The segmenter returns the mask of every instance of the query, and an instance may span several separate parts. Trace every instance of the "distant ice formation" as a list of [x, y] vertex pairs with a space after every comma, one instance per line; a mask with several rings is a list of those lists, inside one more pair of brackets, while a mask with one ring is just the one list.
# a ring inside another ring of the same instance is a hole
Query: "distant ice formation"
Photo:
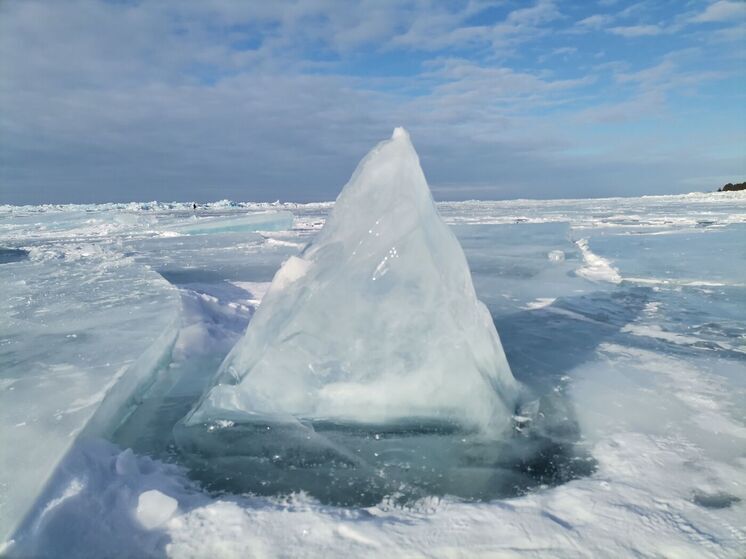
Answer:
[[185, 421], [189, 425], [218, 420], [253, 421], [306, 419], [364, 423], [379, 423], [420, 419], [456, 422], [468, 428], [497, 433], [507, 425], [513, 413], [518, 390], [488, 309], [477, 299], [466, 257], [457, 239], [438, 214], [407, 130], [396, 128], [391, 139], [380, 143], [364, 158], [340, 194], [322, 230], [298, 257], [290, 257], [277, 273], [245, 335], [223, 362], [212, 384]]
[[195, 218], [192, 222], [177, 228], [178, 232], [185, 234], [194, 235], [228, 233], [240, 233], [250, 231], [279, 231], [293, 228], [293, 214], [288, 211], [267, 211], [265, 212], [251, 213], [236, 217], [224, 218]]

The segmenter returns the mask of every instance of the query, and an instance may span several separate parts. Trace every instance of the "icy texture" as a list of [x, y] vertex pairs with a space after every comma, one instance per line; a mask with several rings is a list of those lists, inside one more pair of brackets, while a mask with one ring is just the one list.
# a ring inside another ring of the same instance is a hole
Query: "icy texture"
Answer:
[[278, 272], [246, 334], [222, 364], [214, 384], [187, 421], [189, 425], [218, 419], [247, 420], [258, 417], [280, 419], [298, 418], [377, 423], [417, 419], [449, 421], [495, 433], [505, 427], [514, 410], [517, 389], [489, 311], [476, 297], [467, 261], [459, 242], [438, 214], [407, 131], [398, 127], [389, 141], [382, 142], [365, 157], [341, 193], [324, 228], [299, 257], [291, 257]]
[[[196, 490], [173, 464], [150, 460], [144, 443], [134, 453], [107, 443], [73, 445], [41, 494], [27, 497], [37, 502], [23, 529], [12, 534], [16, 544], [0, 545], [1, 557], [155, 557], [273, 556], [372, 557], [478, 555], [537, 557], [651, 557], [743, 558], [746, 510], [746, 399], [744, 367], [746, 362], [745, 279], [746, 192], [601, 200], [441, 203], [437, 207], [456, 233], [469, 261], [478, 296], [489, 305], [509, 354], [513, 375], [528, 386], [544, 385], [573, 411], [587, 446], [599, 463], [596, 474], [508, 499], [474, 503], [448, 498], [429, 498], [403, 508], [388, 501], [362, 510], [327, 506], [299, 494], [283, 500], [210, 493]], [[0, 362], [8, 373], [0, 384], [0, 413], [67, 401], [70, 378], [64, 368], [35, 375], [66, 345], [77, 343], [78, 364], [101, 354], [98, 336], [116, 336], [117, 346], [107, 345], [106, 362], [113, 348], [136, 355], [135, 335], [148, 337], [163, 308], [137, 294], [154, 290], [129, 276], [96, 299], [100, 315], [76, 299], [79, 292], [105, 287], [99, 266], [86, 264], [96, 247], [114, 241], [162, 271], [189, 294], [184, 324], [192, 325], [201, 314], [211, 352], [215, 335], [233, 339], [236, 309], [259, 297], [283, 259], [296, 252], [262, 241], [243, 242], [235, 234], [143, 239], [147, 231], [138, 223], [111, 232], [102, 225], [107, 215], [158, 214], [158, 223], [182, 223], [192, 215], [190, 205], [156, 203], [150, 211], [138, 204], [88, 206], [61, 229], [71, 207], [0, 207], [0, 245], [29, 249], [30, 259], [0, 265]], [[0, 442], [0, 458], [27, 460], [13, 469], [0, 463], [2, 491], [22, 485], [36, 458], [28, 453], [56, 441], [14, 425], [12, 415], [3, 415], [0, 436], [17, 436]], [[140, 494], [154, 489], [177, 499], [180, 508], [156, 530], [145, 530], [135, 517]], [[592, 282], [573, 272], [585, 265], [581, 249], [569, 239], [587, 238], [593, 253], [613, 263], [623, 282]], [[304, 242], [318, 231], [330, 205], [293, 206], [297, 228], [276, 238]], [[191, 395], [181, 412], [132, 429], [141, 442], [170, 429], [200, 394], [180, 382], [172, 391], [178, 396]], [[132, 293], [153, 315], [132, 315], [136, 328], [123, 332], [109, 306], [112, 300], [135, 306]], [[218, 203], [201, 210], [227, 216], [270, 206]], [[76, 307], [65, 316], [78, 338], [51, 335], [54, 315]], [[38, 256], [63, 253], [77, 259], [80, 273], [59, 272], [66, 256], [40, 262]], [[194, 358], [200, 345], [189, 338], [189, 366], [202, 375], [210, 368]], [[89, 244], [61, 245], [54, 235], [89, 235]], [[567, 260], [551, 263], [546, 254], [562, 249]], [[31, 301], [28, 321], [16, 317], [27, 301]], [[226, 278], [251, 292], [231, 288]], [[19, 394], [26, 373], [28, 391]], [[182, 370], [177, 359], [169, 374]], [[162, 406], [172, 410], [176, 396]], [[536, 462], [526, 463], [539, 477]]]
[[39, 258], [3, 264], [0, 268], [0, 458], [0, 540], [8, 537], [24, 517], [56, 466], [82, 431], [99, 435], [108, 432], [127, 412], [131, 397], [146, 385], [160, 362], [168, 355], [175, 336], [179, 305], [176, 293], [160, 276], [110, 248], [58, 245], [54, 248], [74, 258]]

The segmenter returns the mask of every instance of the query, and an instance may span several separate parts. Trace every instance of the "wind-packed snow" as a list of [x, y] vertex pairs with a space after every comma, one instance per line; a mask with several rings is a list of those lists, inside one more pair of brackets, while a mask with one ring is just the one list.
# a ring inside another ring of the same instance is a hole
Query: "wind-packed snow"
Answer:
[[[211, 376], [271, 295], [267, 288], [279, 268], [317, 236], [333, 204], [264, 204], [223, 202], [199, 205], [197, 219], [234, 219], [252, 212], [292, 211], [292, 230], [183, 235], [175, 231], [195, 220], [191, 202], [22, 207], [0, 206], [0, 255], [0, 302], [0, 520], [4, 527], [0, 555], [11, 557], [351, 557], [406, 556], [740, 558], [746, 548], [746, 290], [743, 240], [746, 235], [746, 195], [733, 192], [625, 199], [440, 203], [437, 208], [464, 248], [477, 296], [488, 306], [516, 379], [555, 408], [582, 453], [568, 455], [571, 465], [592, 458], [594, 466], [580, 475], [533, 486], [512, 496], [473, 502], [449, 495], [432, 495], [402, 504], [395, 494], [369, 506], [331, 506], [302, 493], [268, 496], [210, 492], [176, 450], [171, 430], [198, 400]], [[133, 374], [133, 399], [117, 381], [124, 366]], [[606, 273], [590, 279], [581, 274], [597, 258]], [[216, 434], [233, 431], [228, 420], [212, 424]], [[565, 260], [547, 256], [561, 250]]]
[[222, 364], [214, 384], [186, 422], [190, 425], [221, 419], [248, 421], [265, 418], [287, 421], [296, 418], [383, 424], [410, 419], [449, 420], [496, 434], [505, 429], [514, 410], [517, 389], [488, 309], [477, 299], [464, 253], [452, 231], [440, 219], [407, 131], [397, 127], [391, 140], [381, 143], [364, 158], [341, 193], [323, 229], [299, 257], [289, 257], [277, 274], [246, 334]]

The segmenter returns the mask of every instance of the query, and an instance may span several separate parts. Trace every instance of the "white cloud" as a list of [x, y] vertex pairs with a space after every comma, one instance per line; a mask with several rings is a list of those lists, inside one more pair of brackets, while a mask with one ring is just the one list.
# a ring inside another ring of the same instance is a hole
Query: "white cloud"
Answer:
[[577, 22], [578, 26], [590, 28], [594, 28], [598, 29], [603, 27], [610, 23], [613, 19], [611, 16], [603, 14], [594, 14], [596, 15], [589, 16]]
[[575, 117], [579, 122], [608, 124], [612, 123], [637, 122], [648, 117], [660, 117], [665, 109], [665, 98], [661, 91], [652, 91], [634, 97], [627, 100], [614, 103], [605, 103], [579, 111]]
[[[401, 123], [410, 127], [431, 180], [476, 183], [494, 180], [538, 185], [535, 195], [547, 195], [542, 185], [562, 174], [567, 194], [576, 193], [578, 168], [558, 163], [562, 152], [596, 143], [573, 130], [573, 124], [646, 118], [665, 106], [670, 84], [694, 84], [703, 75], [685, 71], [687, 60], [679, 59], [641, 70], [619, 59], [602, 69], [583, 70], [591, 54], [568, 40], [579, 24], [562, 15], [553, 2], [539, 1], [510, 12], [490, 11], [497, 21], [477, 17], [492, 3], [473, 1], [456, 5], [417, 0], [393, 3], [363, 0], [351, 5], [330, 0], [238, 3], [228, 0], [161, 2], [0, 2], [0, 165], [4, 192], [21, 197], [34, 189], [44, 199], [96, 196], [127, 198], [332, 198], [358, 159], [371, 145]], [[391, 59], [411, 57], [404, 72], [396, 63], [390, 74], [376, 63], [358, 64], [360, 57]], [[545, 68], [536, 64], [572, 53], [575, 64]], [[608, 24], [611, 20], [589, 17], [584, 26]], [[620, 55], [616, 48], [607, 51], [610, 59]], [[610, 93], [618, 103], [606, 102]]]
[[621, 72], [615, 75], [615, 80], [619, 83], [655, 84], [671, 78], [675, 71], [676, 67], [671, 60], [665, 60], [658, 64], [635, 72]]
[[734, 19], [746, 17], [746, 2], [740, 1], [718, 0], [710, 5], [702, 12], [691, 19], [692, 22], [700, 23], [709, 22], [728, 22]]
[[636, 25], [632, 26], [621, 26], [609, 28], [609, 31], [614, 34], [629, 38], [658, 35], [663, 31], [661, 27], [657, 25]]
[[436, 3], [418, 12], [404, 32], [394, 35], [388, 45], [393, 48], [405, 46], [414, 50], [434, 51], [446, 48], [463, 48], [489, 44], [494, 50], [505, 50], [527, 41], [536, 39], [547, 32], [541, 27], [563, 17], [552, 0], [539, 0], [532, 6], [516, 9], [508, 13], [504, 19], [491, 24], [473, 25], [464, 23], [472, 16], [483, 10], [486, 5], [470, 2], [462, 10], [449, 10]]
[[553, 0], [539, 0], [534, 6], [518, 9], [510, 12], [507, 18], [508, 23], [520, 25], [537, 25], [555, 20], [562, 16]]
[[553, 48], [552, 54], [555, 55], [568, 55], [576, 53], [579, 50], [575, 47], [562, 47], [554, 49]]

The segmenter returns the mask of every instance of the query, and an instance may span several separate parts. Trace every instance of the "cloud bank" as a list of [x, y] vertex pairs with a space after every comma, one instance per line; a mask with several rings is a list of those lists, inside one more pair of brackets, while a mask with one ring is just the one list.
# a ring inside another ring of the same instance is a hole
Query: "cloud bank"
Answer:
[[437, 198], [577, 197], [679, 192], [712, 187], [744, 176], [744, 4], [726, 1], [689, 3], [679, 11], [653, 3], [563, 4], [546, 0], [531, 3], [474, 1], [445, 3], [420, 0], [392, 3], [362, 0], [249, 3], [226, 1], [27, 1], [0, 3], [0, 203], [82, 202], [157, 199], [332, 200], [362, 154], [399, 124], [409, 128]]

